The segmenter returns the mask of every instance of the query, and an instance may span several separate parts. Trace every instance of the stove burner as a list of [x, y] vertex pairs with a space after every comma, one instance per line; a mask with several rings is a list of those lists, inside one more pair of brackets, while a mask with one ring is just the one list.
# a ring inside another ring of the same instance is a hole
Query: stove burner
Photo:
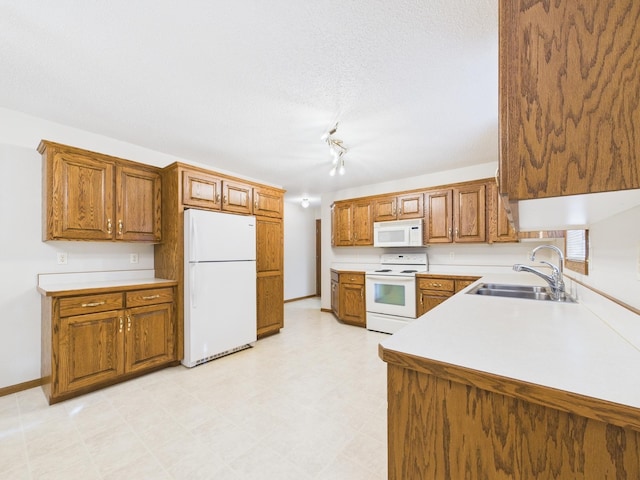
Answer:
[[391, 269], [381, 269], [379, 270], [375, 270], [375, 272], [381, 272], [379, 273], [386, 272], [391, 272]]
[[399, 273], [417, 273], [417, 270], [404, 270]]

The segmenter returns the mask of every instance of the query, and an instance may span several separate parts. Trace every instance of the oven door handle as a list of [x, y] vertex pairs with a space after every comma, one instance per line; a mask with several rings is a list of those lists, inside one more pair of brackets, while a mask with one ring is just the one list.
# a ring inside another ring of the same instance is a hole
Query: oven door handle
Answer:
[[415, 279], [415, 277], [392, 276], [374, 275], [368, 275], [367, 274], [366, 279], [375, 280], [381, 280], [389, 282], [413, 282]]

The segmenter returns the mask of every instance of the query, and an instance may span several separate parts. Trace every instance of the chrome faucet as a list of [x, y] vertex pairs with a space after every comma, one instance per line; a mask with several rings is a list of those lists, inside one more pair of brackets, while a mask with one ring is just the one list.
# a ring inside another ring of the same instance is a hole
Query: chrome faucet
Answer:
[[554, 250], [558, 255], [559, 258], [558, 267], [546, 261], [540, 261], [540, 263], [547, 265], [552, 269], [552, 274], [548, 275], [536, 269], [526, 265], [520, 264], [513, 265], [513, 270], [518, 271], [524, 271], [532, 273], [544, 279], [549, 285], [551, 293], [551, 297], [555, 300], [565, 300], [565, 285], [563, 279], [563, 270], [564, 256], [562, 252], [558, 247], [551, 245], [540, 245], [534, 249], [531, 253], [530, 259], [534, 262], [537, 251], [544, 248]]

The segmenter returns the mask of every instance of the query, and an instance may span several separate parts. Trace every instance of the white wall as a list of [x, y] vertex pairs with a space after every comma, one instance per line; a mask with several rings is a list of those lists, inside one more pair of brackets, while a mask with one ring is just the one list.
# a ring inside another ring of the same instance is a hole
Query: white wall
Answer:
[[302, 209], [297, 199], [286, 199], [284, 207], [284, 299], [289, 300], [314, 295], [316, 290], [315, 265], [315, 235], [317, 210], [313, 208]]

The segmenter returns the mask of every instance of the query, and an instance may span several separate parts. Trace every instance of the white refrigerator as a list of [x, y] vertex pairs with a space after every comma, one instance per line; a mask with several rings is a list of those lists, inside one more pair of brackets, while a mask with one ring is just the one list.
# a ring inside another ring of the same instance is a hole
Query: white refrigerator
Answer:
[[257, 340], [256, 307], [256, 226], [255, 217], [220, 213], [188, 208], [184, 213], [185, 266], [184, 271], [184, 357], [181, 363], [189, 368], [250, 346]]

